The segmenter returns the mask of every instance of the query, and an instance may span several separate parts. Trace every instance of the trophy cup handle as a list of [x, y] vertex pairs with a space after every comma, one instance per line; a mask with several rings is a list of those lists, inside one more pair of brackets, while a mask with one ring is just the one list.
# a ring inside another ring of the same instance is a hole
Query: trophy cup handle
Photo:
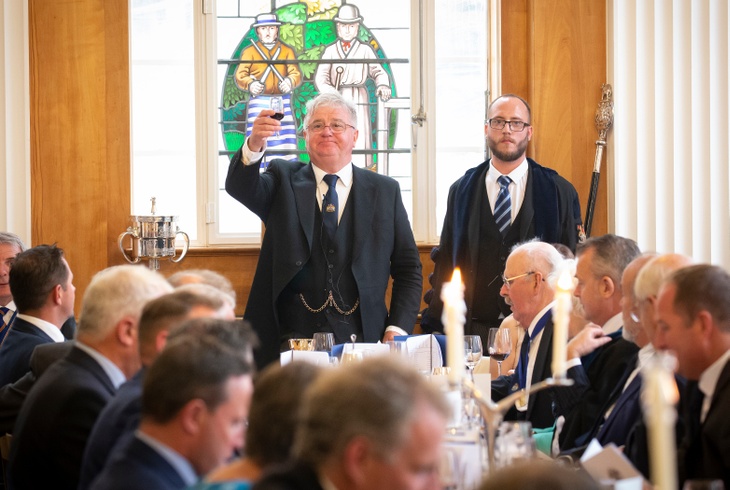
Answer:
[[126, 261], [132, 264], [136, 264], [140, 262], [141, 258], [137, 257], [133, 260], [127, 255], [123, 246], [123, 240], [126, 235], [132, 235], [132, 241], [135, 237], [135, 233], [129, 230], [119, 235], [118, 241], [118, 245], [120, 250]]
[[183, 236], [185, 242], [183, 248], [181, 255], [177, 258], [176, 259], [174, 258], [170, 259], [172, 263], [177, 263], [181, 261], [185, 256], [189, 248], [189, 238], [186, 232], [182, 231], [177, 231], [175, 235], [176, 236], [180, 234]]

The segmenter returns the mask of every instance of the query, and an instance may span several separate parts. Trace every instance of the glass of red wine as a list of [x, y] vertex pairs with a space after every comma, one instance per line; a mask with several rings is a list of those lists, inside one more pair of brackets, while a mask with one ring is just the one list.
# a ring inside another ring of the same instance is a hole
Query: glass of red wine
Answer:
[[512, 346], [510, 336], [510, 328], [489, 328], [488, 345], [488, 350], [489, 356], [497, 362], [498, 366], [498, 376], [501, 376], [501, 363], [510, 355]]
[[[276, 113], [269, 117], [278, 120], [282, 120], [284, 117], [284, 113], [283, 100], [281, 96], [270, 96], [270, 109]], [[277, 138], [279, 136], [279, 132], [277, 130], [276, 134]]]

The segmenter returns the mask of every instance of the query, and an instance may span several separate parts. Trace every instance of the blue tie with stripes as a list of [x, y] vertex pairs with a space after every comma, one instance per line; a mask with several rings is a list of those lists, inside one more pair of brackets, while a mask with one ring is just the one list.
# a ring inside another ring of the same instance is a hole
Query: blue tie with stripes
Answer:
[[509, 186], [512, 181], [508, 176], [500, 176], [497, 180], [500, 186], [499, 194], [495, 203], [494, 213], [495, 220], [502, 236], [504, 237], [508, 231], [511, 223], [511, 197], [509, 191]]

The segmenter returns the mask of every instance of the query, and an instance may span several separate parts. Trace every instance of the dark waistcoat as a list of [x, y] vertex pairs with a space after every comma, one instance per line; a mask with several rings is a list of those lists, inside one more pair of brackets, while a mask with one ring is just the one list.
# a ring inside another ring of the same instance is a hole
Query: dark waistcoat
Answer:
[[[350, 314], [342, 314], [353, 310], [359, 297], [351, 266], [351, 254], [353, 247], [353, 224], [354, 218], [351, 206], [346, 205], [336, 233], [334, 243], [330, 241], [322, 223], [322, 215], [316, 202], [317, 209], [315, 216], [315, 228], [310, 259], [282, 293], [277, 303], [282, 335], [288, 338], [312, 338], [314, 332], [334, 332], [336, 344], [350, 341], [350, 335], [355, 333], [362, 342], [362, 325], [359, 306]], [[336, 305], [329, 304], [322, 309], [331, 294]]]

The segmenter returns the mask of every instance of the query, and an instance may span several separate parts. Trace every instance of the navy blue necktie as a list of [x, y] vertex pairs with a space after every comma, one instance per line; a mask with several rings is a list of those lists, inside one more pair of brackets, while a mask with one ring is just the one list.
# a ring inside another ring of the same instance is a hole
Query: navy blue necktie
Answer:
[[323, 200], [322, 209], [322, 213], [323, 225], [329, 237], [330, 241], [334, 241], [335, 236], [338, 224], [338, 197], [336, 189], [336, 185], [339, 177], [335, 174], [328, 174], [323, 177], [328, 186], [328, 190]]
[[518, 386], [521, 389], [526, 387], [527, 373], [527, 368], [529, 360], [529, 353], [532, 340], [543, 330], [545, 326], [552, 316], [552, 310], [549, 310], [538, 322], [530, 335], [526, 332], [522, 343], [519, 360], [516, 370], [518, 378]]
[[509, 191], [509, 186], [512, 181], [508, 176], [500, 176], [497, 180], [500, 186], [500, 189], [495, 204], [494, 213], [495, 220], [502, 236], [506, 235], [509, 229], [511, 222], [511, 197]]

